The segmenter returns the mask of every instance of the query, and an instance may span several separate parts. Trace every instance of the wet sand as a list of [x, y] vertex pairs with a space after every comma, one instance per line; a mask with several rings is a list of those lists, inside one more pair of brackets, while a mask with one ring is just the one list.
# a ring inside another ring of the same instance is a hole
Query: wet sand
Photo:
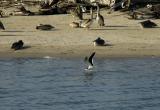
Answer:
[[[152, 20], [159, 25], [159, 27], [150, 29], [141, 29], [139, 22], [142, 20], [131, 20], [127, 19], [125, 13], [116, 12], [112, 14], [108, 14], [105, 10], [102, 13], [105, 19], [106, 27], [98, 27], [95, 21], [89, 30], [81, 28], [73, 28], [68, 25], [73, 21], [77, 20], [68, 14], [64, 15], [35, 16], [13, 16], [0, 19], [4, 23], [6, 30], [0, 30], [0, 57], [42, 57], [46, 56], [57, 57], [83, 57], [88, 55], [94, 51], [97, 53], [96, 56], [105, 58], [112, 57], [151, 57], [155, 56], [156, 57], [160, 57], [160, 20]], [[93, 42], [98, 36], [110, 42], [113, 45], [111, 46], [93, 47]], [[26, 48], [21, 50], [15, 51], [10, 49], [11, 44], [16, 41], [20, 39], [24, 41]], [[51, 24], [56, 28], [51, 31], [40, 31], [35, 29], [36, 25], [41, 24]], [[88, 19], [88, 15], [84, 17]]]

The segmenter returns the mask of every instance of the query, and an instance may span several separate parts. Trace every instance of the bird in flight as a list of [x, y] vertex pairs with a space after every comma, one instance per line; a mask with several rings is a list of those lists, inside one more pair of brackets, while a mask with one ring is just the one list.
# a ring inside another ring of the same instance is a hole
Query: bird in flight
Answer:
[[93, 65], [94, 67], [93, 62], [93, 57], [95, 56], [95, 52], [93, 52], [88, 59], [88, 57], [85, 57], [85, 62], [89, 63], [88, 64], [88, 68], [84, 70], [89, 70], [93, 69]]

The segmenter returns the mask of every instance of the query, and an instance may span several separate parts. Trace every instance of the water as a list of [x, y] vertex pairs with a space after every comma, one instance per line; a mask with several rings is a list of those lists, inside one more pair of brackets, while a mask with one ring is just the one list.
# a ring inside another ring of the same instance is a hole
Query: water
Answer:
[[88, 73], [84, 71], [86, 67], [82, 59], [38, 59], [21, 58], [17, 59], [1, 59], [0, 62], [0, 110], [159, 110], [160, 108], [160, 58], [126, 59], [95, 59], [95, 63], [96, 67], [94, 71]]

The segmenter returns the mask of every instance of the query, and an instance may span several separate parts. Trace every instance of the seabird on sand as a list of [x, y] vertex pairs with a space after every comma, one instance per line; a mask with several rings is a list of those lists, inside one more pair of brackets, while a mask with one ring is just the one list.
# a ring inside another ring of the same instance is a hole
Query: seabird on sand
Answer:
[[98, 37], [97, 39], [93, 41], [95, 47], [96, 46], [106, 46], [105, 40], [101, 39], [103, 38]]
[[41, 24], [37, 26], [36, 25], [36, 29], [41, 30], [50, 30], [54, 28], [52, 25], [48, 24]]
[[79, 27], [79, 23], [77, 22], [73, 22], [69, 24], [72, 28], [78, 28]]
[[88, 30], [91, 24], [92, 26], [93, 20], [93, 13], [92, 6], [90, 10], [91, 18], [89, 19], [85, 19], [80, 21], [80, 27], [84, 28], [88, 28]]
[[152, 21], [148, 20], [144, 21], [140, 22], [140, 23], [143, 29], [144, 28], [153, 28], [157, 26], [157, 24]]
[[97, 12], [96, 21], [98, 22], [99, 26], [104, 26], [105, 25], [104, 22], [104, 18], [100, 13], [100, 9], [98, 3], [96, 4], [97, 6]]
[[83, 20], [83, 13], [81, 8], [79, 4], [74, 10], [70, 10], [73, 17], [78, 18], [78, 19]]
[[24, 42], [21, 40], [17, 41], [19, 42], [14, 42], [11, 47], [11, 49], [18, 50], [23, 48], [23, 46]]

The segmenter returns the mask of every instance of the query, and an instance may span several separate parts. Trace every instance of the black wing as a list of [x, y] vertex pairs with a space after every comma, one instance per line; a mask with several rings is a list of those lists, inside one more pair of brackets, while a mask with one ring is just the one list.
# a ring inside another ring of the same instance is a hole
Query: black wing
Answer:
[[93, 61], [92, 60], [95, 54], [95, 52], [93, 52], [89, 58], [89, 62], [93, 67]]
[[3, 23], [0, 21], [0, 28], [4, 30], [5, 30]]

